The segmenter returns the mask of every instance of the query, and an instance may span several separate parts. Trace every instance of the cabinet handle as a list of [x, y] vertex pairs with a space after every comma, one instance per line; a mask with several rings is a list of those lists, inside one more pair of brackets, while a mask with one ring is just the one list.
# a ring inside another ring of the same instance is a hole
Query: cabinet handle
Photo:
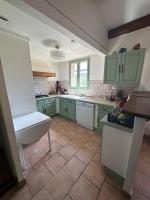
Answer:
[[120, 72], [120, 66], [119, 64], [118, 71], [118, 75]]
[[123, 74], [124, 69], [124, 65], [122, 63], [122, 67], [121, 71]]

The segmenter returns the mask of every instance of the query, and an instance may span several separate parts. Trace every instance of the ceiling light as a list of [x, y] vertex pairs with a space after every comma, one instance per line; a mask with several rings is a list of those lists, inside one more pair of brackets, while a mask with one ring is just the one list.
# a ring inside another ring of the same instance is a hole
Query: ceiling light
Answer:
[[56, 50], [50, 50], [50, 57], [56, 60], [64, 60], [65, 58], [65, 52], [61, 50], [60, 51], [60, 46], [59, 45], [55, 45]]

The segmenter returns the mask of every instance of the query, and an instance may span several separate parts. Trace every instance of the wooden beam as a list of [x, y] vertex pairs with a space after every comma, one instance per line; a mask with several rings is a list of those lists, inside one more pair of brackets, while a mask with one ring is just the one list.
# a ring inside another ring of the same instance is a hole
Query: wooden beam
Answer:
[[115, 28], [108, 31], [108, 38], [111, 39], [119, 36], [122, 35], [138, 30], [146, 27], [150, 26], [150, 14], [148, 15], [147, 15], [138, 19], [132, 21], [120, 26]]
[[34, 71], [32, 72], [34, 77], [56, 77], [56, 73], [50, 72], [44, 72]]

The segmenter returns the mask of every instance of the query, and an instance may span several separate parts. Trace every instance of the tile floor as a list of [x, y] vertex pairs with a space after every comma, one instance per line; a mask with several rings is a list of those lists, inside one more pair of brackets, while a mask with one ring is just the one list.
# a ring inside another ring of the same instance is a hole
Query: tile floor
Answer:
[[[45, 136], [38, 142], [32, 145], [25, 147], [24, 149], [26, 160], [26, 171], [24, 171], [24, 175], [26, 178], [27, 184], [20, 189], [13, 189], [1, 198], [3, 200], [72, 200], [124, 200], [128, 199], [121, 193], [121, 186], [113, 178], [106, 175], [103, 168], [100, 163], [101, 141], [100, 135], [92, 131], [82, 127], [71, 121], [58, 117], [52, 118], [51, 131], [51, 139], [52, 151], [48, 153], [48, 146], [47, 137]], [[135, 188], [132, 200], [147, 200], [150, 196], [150, 192], [149, 188], [150, 184], [150, 154], [146, 152], [150, 149], [150, 144], [145, 140], [140, 156], [136, 173], [135, 182]]]

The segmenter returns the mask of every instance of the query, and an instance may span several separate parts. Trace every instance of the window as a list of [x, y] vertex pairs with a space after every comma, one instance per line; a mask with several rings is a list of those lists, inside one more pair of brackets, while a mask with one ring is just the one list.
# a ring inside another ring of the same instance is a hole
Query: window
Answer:
[[89, 84], [89, 58], [85, 58], [87, 59], [84, 59], [73, 61], [70, 62], [70, 87], [73, 88], [87, 88]]

